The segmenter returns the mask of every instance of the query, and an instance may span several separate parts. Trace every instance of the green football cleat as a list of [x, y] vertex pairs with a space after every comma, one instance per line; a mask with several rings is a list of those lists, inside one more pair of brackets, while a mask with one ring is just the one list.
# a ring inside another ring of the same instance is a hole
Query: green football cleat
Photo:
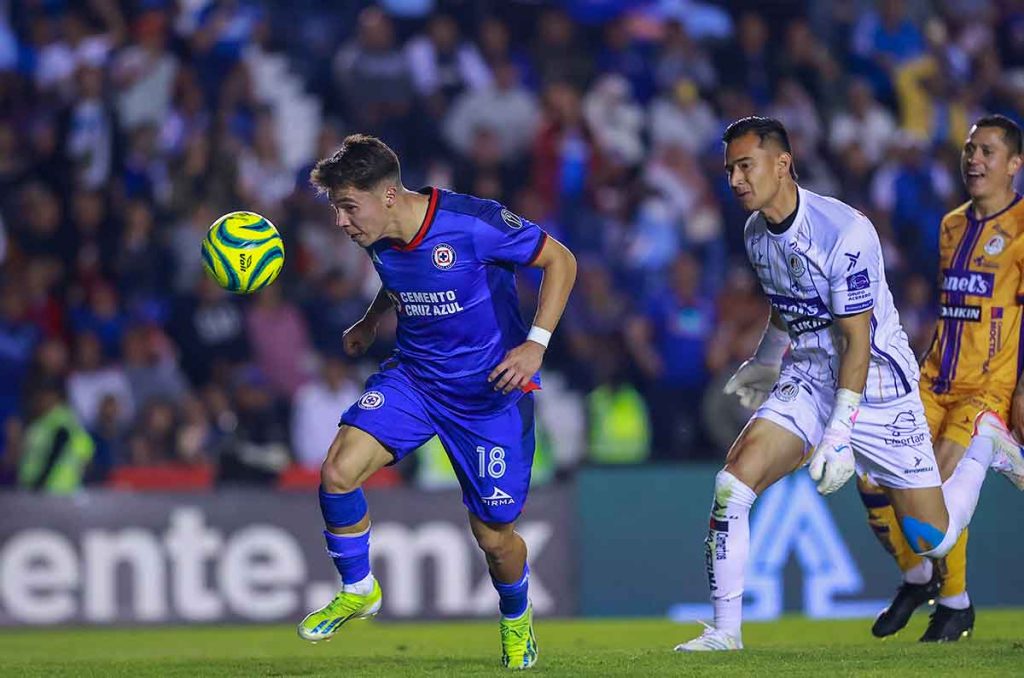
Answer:
[[344, 624], [353, 619], [366, 619], [374, 616], [380, 611], [382, 600], [382, 591], [378, 582], [374, 579], [374, 586], [369, 594], [363, 595], [341, 591], [325, 606], [307, 615], [297, 627], [298, 634], [302, 639], [313, 642], [331, 639]]
[[538, 655], [538, 648], [533, 627], [533, 611], [531, 603], [519, 618], [510, 619], [502, 617], [500, 621], [500, 630], [502, 646], [502, 663], [507, 668], [519, 670], [530, 668], [536, 662]]

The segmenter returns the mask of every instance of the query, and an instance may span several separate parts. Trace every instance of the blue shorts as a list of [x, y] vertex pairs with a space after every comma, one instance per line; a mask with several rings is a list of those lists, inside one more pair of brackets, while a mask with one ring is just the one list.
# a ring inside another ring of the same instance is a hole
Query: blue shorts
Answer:
[[532, 393], [524, 394], [515, 404], [487, 418], [469, 418], [461, 416], [434, 402], [417, 388], [400, 367], [373, 374], [367, 381], [364, 393], [341, 417], [340, 424], [358, 428], [373, 436], [393, 454], [397, 462], [437, 434], [454, 468], [463, 492], [463, 502], [473, 515], [487, 523], [511, 523], [522, 511], [527, 497], [535, 448], [534, 419], [534, 401]]

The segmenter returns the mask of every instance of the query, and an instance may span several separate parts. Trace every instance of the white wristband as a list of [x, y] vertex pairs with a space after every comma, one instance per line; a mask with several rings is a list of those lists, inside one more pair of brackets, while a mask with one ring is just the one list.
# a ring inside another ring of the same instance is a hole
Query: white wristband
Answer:
[[837, 390], [835, 403], [828, 423], [827, 428], [837, 428], [841, 426], [851, 431], [858, 416], [862, 394], [856, 393], [848, 389], [841, 388]]
[[547, 349], [552, 333], [552, 332], [535, 325], [531, 327], [531, 328], [526, 339], [528, 341], [532, 341], [541, 345]]

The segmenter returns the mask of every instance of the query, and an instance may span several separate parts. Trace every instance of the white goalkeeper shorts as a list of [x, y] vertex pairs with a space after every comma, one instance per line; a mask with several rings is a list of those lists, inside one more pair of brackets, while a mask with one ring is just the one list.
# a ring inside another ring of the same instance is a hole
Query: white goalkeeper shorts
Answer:
[[[877, 485], [898, 489], [942, 486], [923, 407], [915, 384], [910, 394], [882, 403], [861, 403], [851, 440], [859, 475], [865, 475]], [[822, 437], [835, 400], [835, 392], [832, 387], [824, 388], [789, 369], [784, 369], [773, 391], [752, 417], [770, 420], [802, 439], [808, 448], [816, 446]]]

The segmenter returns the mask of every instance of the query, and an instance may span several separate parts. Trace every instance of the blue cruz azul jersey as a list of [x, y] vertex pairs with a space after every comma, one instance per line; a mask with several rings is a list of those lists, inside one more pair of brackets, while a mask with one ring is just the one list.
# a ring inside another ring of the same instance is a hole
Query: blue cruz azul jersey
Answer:
[[[382, 369], [401, 367], [417, 388], [452, 411], [469, 416], [486, 416], [505, 409], [522, 397], [522, 391], [503, 395], [486, 378], [510, 349], [524, 342], [529, 328], [519, 312], [515, 275], [516, 266], [533, 264], [548, 237], [541, 228], [504, 208], [498, 202], [428, 187], [421, 192], [430, 195], [426, 218], [412, 241], [403, 246], [383, 239], [366, 249], [398, 314], [396, 352], [382, 365]], [[540, 386], [539, 374], [533, 376], [531, 390]]]

